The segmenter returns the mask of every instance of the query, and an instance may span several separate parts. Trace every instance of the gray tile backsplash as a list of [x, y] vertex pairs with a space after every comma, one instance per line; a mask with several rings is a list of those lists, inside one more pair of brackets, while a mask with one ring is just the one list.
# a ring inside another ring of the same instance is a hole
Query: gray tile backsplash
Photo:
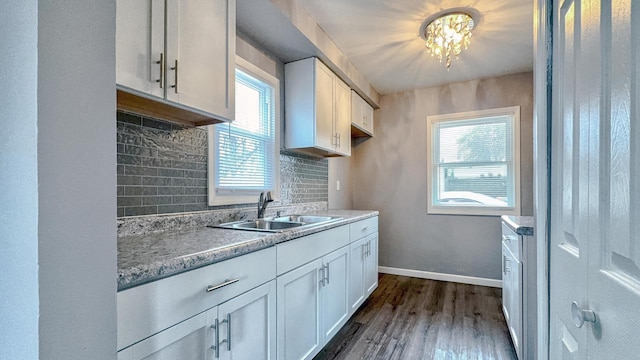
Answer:
[[[119, 111], [117, 115], [117, 217], [156, 214], [160, 214], [252, 206], [256, 204], [211, 207], [207, 205], [207, 130], [183, 126]], [[281, 188], [279, 205], [283, 205], [324, 201], [328, 201], [328, 161], [281, 150], [280, 159], [281, 172], [280, 177]]]

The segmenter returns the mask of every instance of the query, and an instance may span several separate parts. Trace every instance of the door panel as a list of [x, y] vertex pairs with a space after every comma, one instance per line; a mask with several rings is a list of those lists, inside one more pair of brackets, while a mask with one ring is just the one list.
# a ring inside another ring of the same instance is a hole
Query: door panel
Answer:
[[211, 348], [214, 344], [213, 340], [216, 332], [211, 327], [217, 314], [217, 308], [213, 308], [165, 330], [130, 347], [118, 352], [118, 360], [172, 360], [176, 359], [191, 360], [205, 360], [213, 358], [214, 352]]
[[164, 98], [164, 84], [160, 84], [161, 71], [163, 68], [159, 62], [162, 53], [164, 58], [164, 42], [165, 34], [164, 19], [165, 9], [163, 0], [117, 0], [116, 31], [116, 83], [121, 86], [155, 96], [160, 98]]
[[349, 295], [350, 313], [353, 314], [364, 301], [365, 294], [364, 275], [364, 261], [365, 257], [364, 250], [364, 238], [350, 244], [350, 254], [349, 265], [350, 269], [349, 274]]
[[336, 152], [346, 156], [351, 156], [351, 90], [342, 80], [336, 78], [335, 93], [335, 130], [339, 137], [337, 143]]
[[[171, 101], [214, 114], [229, 119], [233, 119], [235, 86], [235, 21], [231, 27], [229, 22], [235, 19], [235, 0], [167, 0], [167, 99]], [[176, 70], [176, 60], [178, 65]]]
[[638, 340], [638, 325], [640, 321], [640, 220], [640, 150], [639, 146], [640, 128], [640, 55], [638, 47], [640, 43], [640, 27], [636, 19], [640, 14], [640, 4], [637, 0], [595, 2], [592, 10], [595, 24], [599, 24], [600, 37], [594, 39], [593, 53], [587, 55], [599, 60], [594, 64], [602, 69], [600, 78], [596, 78], [603, 90], [593, 97], [593, 113], [602, 115], [592, 120], [591, 152], [594, 156], [589, 182], [592, 186], [590, 197], [590, 217], [589, 278], [588, 306], [597, 313], [597, 325], [589, 327], [589, 357], [593, 359], [621, 359], [640, 352]]
[[336, 133], [333, 128], [334, 116], [334, 107], [335, 75], [323, 64], [317, 59], [315, 68], [316, 76], [316, 110], [315, 108], [316, 119], [315, 136], [316, 146], [333, 151], [335, 142], [335, 137]]
[[588, 166], [585, 146], [588, 142], [587, 122], [581, 118], [582, 104], [576, 92], [578, 79], [587, 75], [576, 64], [576, 50], [580, 44], [581, 28], [581, 0], [555, 1], [555, 12], [558, 16], [556, 23], [556, 37], [554, 41], [554, 79], [552, 156], [551, 211], [550, 268], [554, 269], [550, 284], [550, 315], [552, 322], [550, 329], [550, 346], [552, 350], [551, 358], [559, 358], [565, 351], [557, 352], [564, 348], [565, 339], [574, 339], [571, 354], [577, 358], [586, 358], [586, 334], [575, 327], [572, 321], [570, 307], [573, 301], [586, 298], [587, 290], [587, 270], [588, 262], [586, 257], [588, 200], [588, 189], [584, 180], [588, 178]]
[[368, 254], [365, 258], [365, 281], [366, 295], [369, 296], [377, 288], [378, 284], [378, 233], [369, 235], [366, 239], [365, 244], [369, 243], [367, 250], [368, 250]]
[[320, 269], [322, 265], [322, 260], [318, 259], [278, 277], [277, 282], [277, 335], [278, 339], [277, 350], [278, 359], [294, 360], [305, 359], [311, 359], [322, 347], [322, 340], [320, 310]]
[[220, 359], [235, 360], [247, 359], [258, 360], [274, 360], [276, 355], [276, 283], [273, 279], [268, 283], [258, 287], [219, 306], [219, 320], [227, 320], [221, 327], [220, 339], [229, 341], [221, 345], [220, 354]]
[[[566, 1], [560, 5], [554, 50], [554, 131], [556, 135], [552, 144], [552, 198], [550, 287], [551, 333], [550, 358], [597, 359], [618, 359], [629, 358], [640, 352], [640, 343], [636, 340], [640, 319], [640, 223], [640, 146], [640, 111], [640, 26], [635, 20], [640, 14], [640, 2], [629, 0], [615, 1], [577, 0], [573, 3]], [[580, 328], [571, 320], [570, 297], [583, 309], [595, 311], [595, 322], [584, 322]], [[558, 184], [571, 193], [571, 208], [563, 207], [563, 224], [555, 224], [558, 206], [567, 205], [569, 198], [565, 192], [561, 204], [556, 203]], [[567, 116], [567, 98], [574, 98], [573, 116]], [[573, 254], [578, 260], [577, 267], [565, 253]], [[561, 232], [571, 227], [573, 238]], [[565, 179], [571, 171], [571, 182]], [[568, 33], [573, 27], [574, 35]], [[566, 60], [569, 55], [575, 60]], [[569, 138], [573, 142], [569, 149]]]
[[348, 280], [349, 258], [349, 246], [346, 246], [324, 257], [324, 263], [326, 267], [327, 275], [327, 281], [325, 285], [322, 289], [323, 339], [323, 344], [333, 337], [347, 321], [349, 310], [349, 304], [348, 297], [349, 293]]

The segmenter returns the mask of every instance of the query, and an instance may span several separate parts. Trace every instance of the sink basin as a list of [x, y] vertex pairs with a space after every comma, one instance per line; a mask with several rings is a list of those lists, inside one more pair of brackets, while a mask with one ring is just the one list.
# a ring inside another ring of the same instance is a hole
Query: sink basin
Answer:
[[250, 231], [271, 232], [281, 232], [301, 228], [306, 228], [320, 225], [324, 223], [342, 219], [342, 217], [306, 215], [289, 215], [279, 217], [254, 220], [245, 220], [214, 225], [208, 227], [231, 229]]
[[326, 216], [304, 215], [289, 215], [287, 216], [276, 217], [271, 220], [278, 222], [301, 222], [307, 224], [311, 224], [330, 221], [339, 219], [341, 218], [336, 217]]

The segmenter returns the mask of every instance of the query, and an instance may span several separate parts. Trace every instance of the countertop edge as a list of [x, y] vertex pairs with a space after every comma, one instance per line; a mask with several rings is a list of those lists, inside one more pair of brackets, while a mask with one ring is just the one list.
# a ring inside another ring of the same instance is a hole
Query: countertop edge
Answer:
[[[296, 231], [296, 230], [278, 233], [265, 233], [257, 239], [233, 243], [226, 246], [177, 257], [168, 260], [152, 262], [148, 264], [121, 269], [118, 269], [117, 287], [119, 292], [193, 270], [240, 256], [265, 249], [298, 238], [356, 222], [379, 216], [379, 211], [368, 211], [367, 213], [339, 220], [318, 226]], [[332, 213], [330, 209], [324, 212]], [[129, 280], [133, 277], [137, 280]], [[318, 212], [310, 212], [313, 214]]]
[[[529, 217], [523, 216], [517, 217], [517, 219], [512, 216], [502, 215], [501, 219], [507, 226], [519, 235], [528, 236], [534, 236], [533, 217]], [[532, 225], [520, 223], [516, 220], [522, 220], [524, 219], [528, 221], [531, 221]]]

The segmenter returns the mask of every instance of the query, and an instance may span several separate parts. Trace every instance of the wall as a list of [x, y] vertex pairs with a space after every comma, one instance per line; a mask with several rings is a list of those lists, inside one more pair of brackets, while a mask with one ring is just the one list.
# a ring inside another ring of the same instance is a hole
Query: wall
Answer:
[[[117, 116], [117, 213], [117, 217], [209, 210], [224, 208], [254, 207], [255, 203], [237, 206], [221, 206], [212, 207], [207, 204], [207, 149], [208, 145], [206, 129], [186, 127], [118, 111]], [[315, 158], [281, 150], [280, 159], [280, 199], [271, 206], [327, 201], [328, 163], [326, 159]], [[284, 81], [284, 65], [272, 57], [249, 39], [244, 39], [240, 33], [236, 43], [238, 55], [250, 61], [280, 80], [282, 93]], [[283, 93], [280, 98], [284, 99]]]
[[115, 0], [71, 0], [67, 1], [41, 0], [38, 4], [38, 110], [39, 254], [39, 299], [40, 303], [39, 342], [41, 359], [87, 360], [112, 360], [116, 358], [116, 204], [116, 158], [114, 146], [116, 140], [115, 111]]
[[531, 215], [533, 211], [532, 106], [532, 73], [518, 74], [384, 95], [381, 100], [381, 109], [375, 112], [375, 126], [376, 136], [358, 145], [353, 148], [353, 207], [357, 209], [375, 209], [380, 211], [380, 227], [379, 261], [382, 266], [495, 279], [501, 279], [500, 217], [433, 215], [427, 215], [426, 152], [428, 145], [426, 123], [427, 116], [442, 114], [519, 105], [521, 109], [521, 215]]
[[[340, 209], [349, 210], [353, 209], [353, 203], [352, 162], [353, 156], [351, 157], [336, 157], [328, 159], [329, 172], [328, 177], [328, 209]], [[353, 147], [357, 139], [353, 138], [351, 142]], [[337, 189], [337, 181], [340, 181], [340, 190]]]
[[0, 89], [3, 110], [0, 114], [0, 122], [3, 128], [0, 132], [0, 175], [0, 203], [2, 207], [0, 214], [0, 270], [2, 274], [0, 304], [0, 359], [38, 359], [38, 326], [39, 310], [38, 287], [38, 202], [37, 157], [37, 48], [38, 1], [32, 0], [4, 3], [0, 16], [0, 34], [13, 34], [0, 36], [0, 50], [3, 54], [4, 66], [0, 67], [0, 75], [3, 85]]

